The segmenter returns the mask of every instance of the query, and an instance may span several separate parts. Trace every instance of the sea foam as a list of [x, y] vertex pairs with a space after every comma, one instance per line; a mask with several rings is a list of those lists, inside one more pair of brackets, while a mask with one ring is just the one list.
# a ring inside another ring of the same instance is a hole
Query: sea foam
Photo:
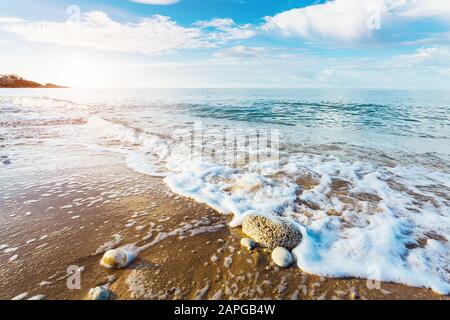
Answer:
[[[185, 144], [146, 133], [122, 124], [95, 118], [88, 121], [88, 129], [96, 132], [98, 138], [123, 142], [110, 150], [124, 154], [128, 166], [140, 173], [165, 177], [164, 181], [172, 191], [210, 206], [219, 212], [233, 214], [232, 227], [239, 226], [246, 214], [256, 212], [260, 214], [285, 216], [294, 219], [302, 225], [303, 241], [293, 251], [298, 267], [309, 273], [332, 277], [357, 277], [429, 288], [444, 295], [450, 293], [450, 275], [448, 269], [450, 262], [450, 251], [448, 243], [450, 235], [450, 201], [447, 195], [450, 190], [450, 174], [428, 169], [420, 165], [407, 165], [387, 166], [368, 161], [348, 161], [338, 157], [297, 152], [286, 154], [280, 163], [263, 162], [246, 166], [229, 167], [197, 154], [189, 153]], [[311, 183], [302, 183], [307, 177]]]

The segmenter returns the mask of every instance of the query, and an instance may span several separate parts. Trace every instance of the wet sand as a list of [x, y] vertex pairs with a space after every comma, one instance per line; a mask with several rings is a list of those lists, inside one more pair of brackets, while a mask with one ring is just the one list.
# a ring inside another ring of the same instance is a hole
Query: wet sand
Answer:
[[[35, 175], [33, 184], [11, 183], [16, 188], [2, 189], [0, 194], [3, 203], [0, 207], [0, 261], [0, 299], [9, 299], [26, 293], [26, 298], [36, 296], [47, 299], [85, 299], [90, 288], [108, 283], [113, 293], [111, 299], [449, 299], [430, 290], [395, 284], [381, 283], [381, 289], [369, 289], [365, 279], [330, 279], [307, 274], [294, 266], [281, 270], [270, 261], [270, 250], [262, 248], [249, 251], [240, 246], [240, 240], [243, 236], [239, 228], [231, 229], [227, 225], [230, 218], [200, 204], [172, 193], [159, 178], [153, 178], [135, 173], [123, 165], [118, 157], [116, 164], [85, 166], [81, 174], [77, 168], [67, 170], [62, 181], [56, 171], [53, 177]], [[99, 265], [103, 252], [107, 249], [135, 242], [139, 246], [151, 244], [131, 265], [121, 270], [108, 270]], [[68, 266], [80, 266], [81, 284], [80, 289], [67, 289]]]

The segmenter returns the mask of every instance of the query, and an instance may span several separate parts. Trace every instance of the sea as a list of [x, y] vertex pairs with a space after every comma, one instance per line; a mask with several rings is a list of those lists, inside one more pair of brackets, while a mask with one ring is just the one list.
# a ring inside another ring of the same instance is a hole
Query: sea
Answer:
[[308, 273], [334, 278], [353, 277], [398, 283], [411, 286], [429, 288], [441, 294], [450, 294], [450, 91], [422, 90], [301, 89], [119, 89], [0, 89], [0, 201], [6, 201], [7, 191], [21, 182], [34, 183], [51, 172], [63, 176], [66, 171], [95, 165], [100, 159], [103, 167], [108, 154], [120, 155], [123, 165], [141, 175], [148, 175], [161, 178], [171, 191], [209, 206], [221, 213], [231, 215], [230, 227], [239, 227], [246, 215], [284, 216], [297, 224], [303, 235], [303, 241], [292, 251], [297, 267]]

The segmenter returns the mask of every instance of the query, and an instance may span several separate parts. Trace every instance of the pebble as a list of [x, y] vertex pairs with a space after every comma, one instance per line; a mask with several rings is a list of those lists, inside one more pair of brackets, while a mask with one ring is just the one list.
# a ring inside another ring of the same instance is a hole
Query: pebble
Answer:
[[100, 262], [101, 265], [107, 268], [124, 268], [130, 264], [136, 257], [138, 253], [138, 251], [136, 247], [132, 245], [128, 245], [130, 246], [125, 246], [120, 248], [109, 250], [105, 252]]
[[273, 251], [271, 256], [273, 261], [277, 266], [282, 267], [287, 267], [293, 262], [293, 258], [290, 252], [285, 248], [281, 247], [276, 247]]

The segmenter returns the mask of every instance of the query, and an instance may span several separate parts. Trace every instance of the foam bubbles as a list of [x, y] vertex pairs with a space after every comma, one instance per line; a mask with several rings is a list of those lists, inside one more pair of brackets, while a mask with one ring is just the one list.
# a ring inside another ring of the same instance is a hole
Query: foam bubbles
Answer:
[[[310, 273], [333, 277], [357, 277], [401, 283], [413, 286], [430, 288], [441, 293], [450, 293], [450, 277], [447, 269], [450, 255], [448, 243], [450, 236], [450, 200], [447, 195], [450, 191], [450, 175], [442, 171], [430, 169], [422, 165], [388, 165], [369, 160], [354, 160], [337, 156], [327, 156], [322, 153], [294, 152], [283, 154], [280, 167], [277, 163], [268, 162], [231, 167], [215, 162], [214, 158], [192, 152], [186, 143], [163, 138], [123, 124], [91, 116], [86, 126], [98, 139], [99, 148], [124, 155], [125, 163], [138, 173], [162, 177], [172, 191], [205, 204], [220, 212], [234, 215], [230, 225], [234, 227], [241, 225], [244, 216], [253, 212], [268, 215], [280, 215], [290, 217], [302, 224], [303, 241], [293, 252], [299, 267]], [[354, 157], [354, 159], [367, 159], [367, 157]]]

